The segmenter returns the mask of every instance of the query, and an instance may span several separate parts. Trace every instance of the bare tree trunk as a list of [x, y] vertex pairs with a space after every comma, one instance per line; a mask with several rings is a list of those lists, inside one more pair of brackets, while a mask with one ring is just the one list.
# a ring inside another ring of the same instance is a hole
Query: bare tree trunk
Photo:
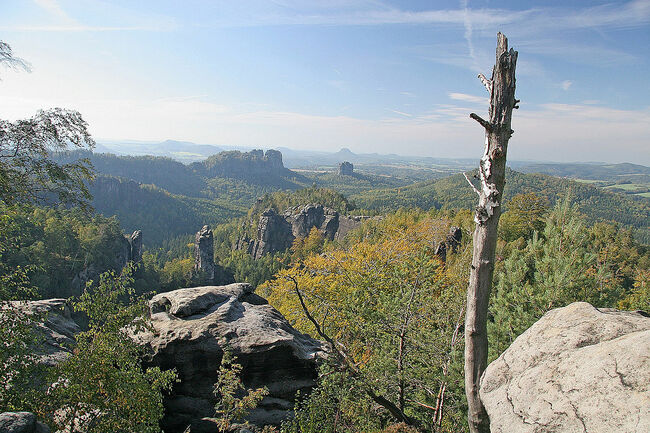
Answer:
[[491, 81], [479, 73], [480, 79], [490, 94], [489, 122], [474, 113], [469, 115], [483, 126], [486, 134], [485, 151], [479, 166], [480, 191], [466, 178], [479, 197], [479, 204], [476, 209], [475, 218], [476, 226], [473, 238], [473, 256], [468, 289], [465, 328], [465, 387], [468, 404], [468, 420], [471, 433], [482, 433], [489, 432], [489, 418], [479, 396], [479, 381], [487, 365], [488, 344], [487, 339], [487, 314], [494, 267], [498, 222], [500, 217], [502, 194], [505, 183], [505, 172], [507, 145], [512, 134], [511, 123], [512, 110], [518, 102], [515, 98], [515, 67], [518, 53], [512, 49], [508, 51], [507, 38], [499, 32], [497, 36], [496, 60]]

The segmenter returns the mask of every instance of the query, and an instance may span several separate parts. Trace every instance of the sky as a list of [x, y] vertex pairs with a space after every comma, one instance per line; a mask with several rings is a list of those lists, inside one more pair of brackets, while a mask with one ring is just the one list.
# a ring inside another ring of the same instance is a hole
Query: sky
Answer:
[[488, 95], [476, 75], [482, 73], [489, 77], [495, 60], [496, 35], [500, 30], [519, 53], [517, 65], [517, 94], [521, 108], [513, 113], [514, 134], [509, 144], [509, 160], [633, 162], [650, 166], [650, 0], [614, 1], [527, 1], [463, 0], [459, 1], [305, 0], [154, 0], [0, 0], [0, 39], [11, 45], [15, 54], [31, 64], [31, 72], [0, 68], [0, 118], [11, 120], [33, 116], [39, 108], [63, 107], [80, 111], [96, 140], [188, 141], [217, 145], [333, 151], [346, 147], [357, 153], [388, 153], [437, 157], [482, 157], [484, 129], [468, 117], [471, 112], [487, 117]]

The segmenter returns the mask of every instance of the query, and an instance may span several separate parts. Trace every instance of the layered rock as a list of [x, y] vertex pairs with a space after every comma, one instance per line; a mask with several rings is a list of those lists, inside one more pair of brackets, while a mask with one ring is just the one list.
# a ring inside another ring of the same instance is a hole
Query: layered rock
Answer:
[[75, 335], [82, 331], [72, 318], [70, 309], [65, 299], [49, 299], [36, 301], [10, 301], [11, 307], [20, 313], [30, 317], [34, 322], [39, 342], [37, 346], [33, 348], [34, 353], [38, 358], [40, 363], [52, 366], [62, 361], [70, 354], [75, 341]]
[[315, 226], [327, 240], [342, 240], [350, 230], [360, 226], [367, 217], [360, 216], [350, 217], [340, 215], [337, 211], [319, 204], [309, 204], [290, 208], [281, 214], [270, 208], [263, 212], [259, 219], [256, 239], [241, 238], [237, 241], [236, 249], [247, 249], [252, 256], [257, 259], [268, 253], [283, 251], [291, 247], [295, 239], [306, 237]]
[[72, 295], [79, 295], [82, 291], [88, 281], [98, 281], [101, 274], [109, 270], [114, 270], [119, 273], [129, 262], [138, 263], [142, 261], [143, 243], [143, 236], [141, 230], [135, 230], [132, 235], [124, 235], [118, 239], [119, 247], [112, 263], [108, 268], [99, 266], [94, 263], [89, 264], [74, 277], [71, 283]]
[[205, 225], [196, 233], [195, 240], [194, 265], [194, 274], [196, 281], [202, 284], [226, 284], [234, 282], [233, 275], [225, 270], [223, 267], [215, 263], [214, 256], [214, 246], [213, 233], [209, 225]]
[[247, 246], [244, 242], [240, 242], [241, 248], [245, 245], [251, 255], [257, 259], [266, 254], [278, 251], [282, 251], [290, 247], [294, 239], [292, 232], [291, 224], [287, 221], [273, 209], [271, 208], [263, 212], [259, 219], [256, 239], [251, 241]]
[[480, 396], [489, 414], [491, 431], [495, 433], [571, 433], [575, 432], [596, 433], [622, 432], [643, 433], [650, 431], [650, 318], [647, 313], [598, 309], [586, 303], [573, 303], [566, 307], [550, 311], [514, 341], [512, 345], [486, 369], [480, 386]]
[[268, 304], [266, 300], [255, 294], [249, 284], [232, 284], [225, 286], [210, 286], [182, 289], [154, 296], [150, 302], [152, 330], [133, 337], [149, 348], [151, 356], [147, 364], [159, 366], [164, 369], [175, 368], [181, 381], [175, 387], [172, 395], [165, 399], [166, 415], [163, 421], [163, 429], [168, 432], [182, 432], [189, 425], [204, 425], [214, 413], [213, 387], [224, 349], [229, 348], [243, 367], [242, 380], [248, 388], [268, 387], [270, 393], [251, 415], [250, 420], [260, 425], [269, 423], [276, 424], [289, 415], [295, 392], [312, 388], [317, 374], [317, 362], [324, 350], [322, 343], [296, 331], [280, 313]]
[[215, 277], [214, 249], [213, 234], [209, 225], [205, 225], [196, 233], [195, 240], [195, 250], [194, 255], [195, 259], [194, 270], [197, 273], [201, 273], [208, 281], [214, 281]]
[[265, 154], [263, 150], [256, 149], [249, 152], [231, 151], [225, 151], [211, 156], [203, 161], [191, 164], [190, 167], [198, 174], [208, 177], [227, 177], [240, 179], [257, 182], [273, 180], [274, 182], [281, 178], [285, 177], [290, 178], [295, 176], [295, 173], [284, 167], [281, 152], [274, 150], [267, 150]]
[[0, 414], [0, 433], [50, 433], [51, 431], [47, 425], [37, 421], [35, 414], [28, 412], [5, 412]]

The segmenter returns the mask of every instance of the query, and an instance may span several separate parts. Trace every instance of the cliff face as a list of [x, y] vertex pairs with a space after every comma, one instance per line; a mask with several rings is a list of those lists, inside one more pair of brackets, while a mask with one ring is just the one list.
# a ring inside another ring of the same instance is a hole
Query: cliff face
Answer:
[[228, 284], [234, 282], [233, 275], [225, 270], [222, 266], [218, 265], [214, 260], [214, 246], [213, 233], [209, 225], [205, 225], [195, 234], [194, 269], [194, 275], [198, 282], [202, 284]]
[[72, 295], [80, 295], [88, 281], [98, 282], [101, 274], [109, 270], [113, 270], [120, 272], [129, 262], [138, 263], [142, 261], [143, 245], [143, 236], [141, 230], [136, 230], [130, 235], [124, 235], [117, 238], [115, 243], [119, 243], [119, 247], [116, 252], [113, 262], [107, 266], [102, 266], [95, 263], [90, 263], [81, 271], [75, 276], [71, 283]]
[[259, 218], [256, 239], [241, 238], [237, 243], [236, 249], [246, 249], [256, 260], [266, 254], [283, 251], [291, 247], [296, 238], [305, 238], [315, 226], [327, 240], [341, 240], [351, 230], [359, 226], [368, 217], [358, 216], [350, 217], [341, 215], [336, 211], [319, 204], [309, 204], [290, 208], [279, 214], [272, 208], [267, 209]]
[[274, 150], [267, 150], [265, 154], [263, 150], [253, 150], [249, 152], [227, 151], [214, 155], [201, 162], [194, 163], [190, 166], [194, 171], [205, 177], [223, 177], [239, 179], [251, 181], [260, 181], [269, 179], [295, 176], [295, 174], [284, 167], [281, 152]]

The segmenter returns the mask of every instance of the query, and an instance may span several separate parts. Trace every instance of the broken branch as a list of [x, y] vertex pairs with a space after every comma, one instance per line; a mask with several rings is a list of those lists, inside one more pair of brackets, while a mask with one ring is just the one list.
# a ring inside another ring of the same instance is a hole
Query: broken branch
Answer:
[[475, 113], [471, 113], [469, 117], [475, 120], [480, 124], [489, 132], [492, 130], [492, 125], [487, 121], [483, 119]]
[[470, 180], [466, 173], [463, 173], [464, 176], [467, 181], [475, 193], [480, 196], [480, 192], [474, 185]]
[[491, 94], [492, 90], [492, 81], [488, 79], [481, 73], [480, 74], [479, 72], [478, 77], [482, 83], [485, 87], [489, 94]]

